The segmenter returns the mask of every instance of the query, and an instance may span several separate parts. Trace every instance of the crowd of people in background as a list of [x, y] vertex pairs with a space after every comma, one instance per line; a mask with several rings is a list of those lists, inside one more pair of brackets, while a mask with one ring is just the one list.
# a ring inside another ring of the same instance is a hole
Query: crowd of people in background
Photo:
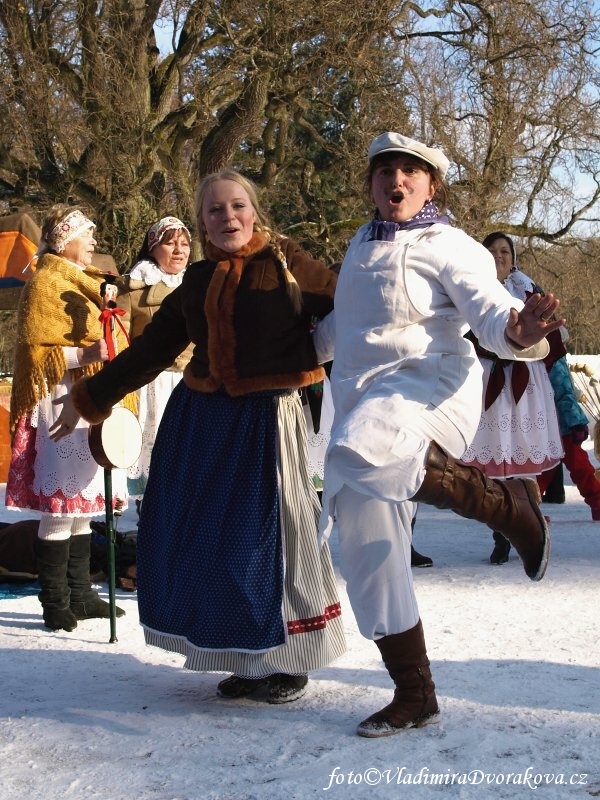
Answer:
[[492, 564], [505, 564], [513, 547], [531, 581], [542, 580], [549, 559], [550, 531], [539, 502], [559, 468], [566, 467], [596, 520], [600, 520], [600, 484], [582, 444], [589, 434], [588, 421], [575, 394], [566, 359], [566, 331], [557, 300], [519, 269], [514, 241], [503, 231], [492, 232], [480, 243], [449, 223], [445, 179], [450, 163], [442, 151], [393, 131], [375, 137], [367, 153], [365, 192], [375, 212], [352, 238], [342, 264], [332, 268], [271, 227], [253, 183], [232, 168], [202, 178], [196, 192], [196, 229], [202, 257], [191, 264], [192, 228], [174, 216], [164, 215], [148, 228], [134, 263], [117, 277], [118, 352], [110, 354], [103, 335], [101, 285], [108, 275], [94, 267], [95, 224], [80, 208], [55, 206], [44, 221], [36, 268], [20, 300], [11, 412], [13, 448], [5, 499], [8, 508], [29, 509], [41, 515], [35, 550], [44, 625], [52, 630], [75, 630], [78, 620], [108, 616], [108, 606], [92, 586], [90, 576], [90, 520], [106, 510], [101, 467], [90, 449], [88, 432], [121, 403], [135, 411], [143, 431], [142, 454], [127, 472], [114, 470], [115, 506], [138, 500], [137, 580], [139, 614], [147, 643], [184, 656], [186, 669], [231, 673], [218, 683], [218, 695], [231, 700], [248, 696], [274, 704], [296, 701], [307, 691], [309, 673], [333, 662], [346, 651], [344, 628], [327, 537], [335, 530], [340, 543], [340, 567], [360, 633], [375, 643], [394, 686], [391, 702], [358, 724], [358, 735], [376, 739], [436, 721], [440, 715], [410, 566], [432, 566], [411, 544], [419, 503], [448, 509], [493, 531]]

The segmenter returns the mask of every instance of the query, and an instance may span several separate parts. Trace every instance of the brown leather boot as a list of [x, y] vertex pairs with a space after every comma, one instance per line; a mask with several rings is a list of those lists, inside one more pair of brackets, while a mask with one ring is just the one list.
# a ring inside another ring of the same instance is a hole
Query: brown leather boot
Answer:
[[438, 721], [439, 711], [428, 661], [421, 620], [416, 626], [405, 632], [384, 637], [375, 642], [381, 652], [384, 663], [396, 687], [393, 701], [388, 705], [359, 724], [357, 732], [360, 736], [374, 738], [394, 735], [405, 729], [418, 727]]
[[540, 492], [536, 481], [529, 479], [514, 479], [507, 481], [489, 479], [477, 468], [458, 462], [444, 452], [436, 443], [432, 442], [427, 456], [425, 480], [411, 500], [444, 509], [448, 508], [461, 516], [485, 523], [494, 530], [503, 534], [520, 556], [526, 573], [531, 580], [538, 581], [544, 576], [548, 563], [550, 547], [550, 535], [546, 521], [539, 508]]

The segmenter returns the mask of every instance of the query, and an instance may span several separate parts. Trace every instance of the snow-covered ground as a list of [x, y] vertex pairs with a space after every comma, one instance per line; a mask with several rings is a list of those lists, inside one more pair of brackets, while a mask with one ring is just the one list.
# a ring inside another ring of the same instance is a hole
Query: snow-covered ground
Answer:
[[[355, 736], [355, 724], [391, 699], [391, 684], [374, 645], [359, 636], [341, 579], [339, 583], [349, 647], [344, 658], [311, 676], [308, 695], [296, 703], [277, 707], [251, 700], [227, 701], [215, 697], [215, 688], [222, 675], [193, 673], [181, 669], [182, 657], [146, 647], [138, 624], [136, 595], [119, 591], [118, 601], [128, 614], [117, 621], [118, 642], [109, 644], [109, 621], [82, 621], [74, 632], [50, 632], [41, 625], [41, 608], [35, 596], [0, 601], [0, 784], [9, 800], [289, 800], [308, 798], [514, 798], [600, 798], [600, 527], [572, 484], [566, 486], [567, 503], [543, 507], [552, 520], [552, 559], [545, 579], [536, 585], [526, 578], [516, 555], [505, 565], [494, 567], [488, 563], [492, 542], [489, 529], [449, 513], [421, 507], [415, 531], [415, 547], [434, 558], [434, 568], [413, 571], [442, 715], [440, 723], [385, 739], [369, 740]], [[119, 524], [122, 531], [134, 528], [135, 515], [129, 510]], [[0, 519], [16, 520], [1, 504]]]

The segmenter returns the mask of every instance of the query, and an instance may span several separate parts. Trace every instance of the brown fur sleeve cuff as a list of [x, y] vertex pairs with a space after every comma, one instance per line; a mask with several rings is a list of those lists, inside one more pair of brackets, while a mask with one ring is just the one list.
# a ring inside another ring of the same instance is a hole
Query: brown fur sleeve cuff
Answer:
[[97, 407], [89, 392], [87, 384], [88, 379], [82, 378], [75, 383], [71, 390], [70, 395], [76, 410], [87, 422], [94, 424], [101, 422], [109, 417], [112, 409], [110, 408], [102, 410]]

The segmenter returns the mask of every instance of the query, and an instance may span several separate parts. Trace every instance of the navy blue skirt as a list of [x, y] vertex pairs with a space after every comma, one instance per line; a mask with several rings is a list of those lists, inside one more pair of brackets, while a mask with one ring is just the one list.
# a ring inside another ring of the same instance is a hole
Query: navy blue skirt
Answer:
[[206, 394], [189, 390], [182, 381], [174, 390], [164, 413], [153, 450], [149, 478], [142, 504], [137, 547], [138, 593], [140, 620], [145, 627], [175, 637], [183, 637], [198, 648], [218, 650], [262, 651], [285, 644], [286, 634], [282, 611], [284, 569], [277, 478], [277, 392], [266, 392], [234, 398], [222, 393]]

